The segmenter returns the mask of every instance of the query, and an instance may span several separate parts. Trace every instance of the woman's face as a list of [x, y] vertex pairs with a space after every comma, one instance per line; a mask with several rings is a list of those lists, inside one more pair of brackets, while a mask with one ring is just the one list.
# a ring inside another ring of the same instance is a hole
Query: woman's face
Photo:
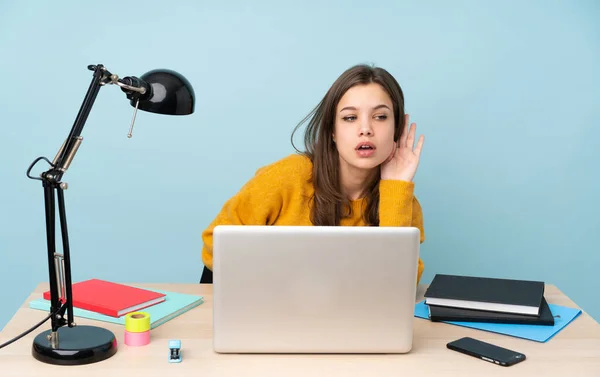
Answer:
[[357, 170], [370, 170], [382, 164], [391, 154], [394, 147], [394, 135], [395, 125], [392, 100], [389, 95], [379, 84], [371, 83], [364, 85], [358, 85], [351, 88], [342, 96], [336, 109], [333, 136], [340, 158], [341, 168], [348, 171]]

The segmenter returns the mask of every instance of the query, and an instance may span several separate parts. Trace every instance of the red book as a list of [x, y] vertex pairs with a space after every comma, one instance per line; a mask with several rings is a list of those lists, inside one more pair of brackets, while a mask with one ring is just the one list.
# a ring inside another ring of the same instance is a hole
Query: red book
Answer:
[[[122, 284], [110, 282], [98, 279], [91, 279], [73, 284], [72, 289], [73, 306], [78, 308], [87, 310], [114, 317], [119, 317], [131, 312], [137, 311], [161, 302], [165, 301], [167, 295]], [[43, 295], [44, 299], [50, 300], [50, 292], [46, 291]]]

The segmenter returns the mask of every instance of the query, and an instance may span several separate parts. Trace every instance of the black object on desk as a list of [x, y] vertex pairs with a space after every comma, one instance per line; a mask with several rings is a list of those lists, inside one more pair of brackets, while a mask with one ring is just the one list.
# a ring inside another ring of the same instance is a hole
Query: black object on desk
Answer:
[[424, 295], [426, 304], [448, 307], [510, 313], [540, 317], [542, 302], [544, 298], [544, 283], [539, 281], [533, 281], [495, 278], [437, 274], [432, 281]]
[[526, 355], [522, 353], [511, 350], [489, 343], [469, 337], [463, 337], [463, 338], [447, 343], [447, 348], [494, 364], [507, 367], [523, 361], [526, 359]]
[[[117, 344], [114, 334], [108, 330], [95, 326], [75, 326], [73, 309], [70, 252], [67, 228], [64, 192], [68, 187], [67, 183], [61, 181], [64, 174], [69, 167], [83, 139], [81, 133], [101, 87], [111, 84], [118, 85], [135, 108], [128, 136], [130, 137], [137, 110], [169, 115], [186, 115], [194, 112], [195, 98], [194, 90], [186, 78], [176, 72], [164, 69], [150, 71], [140, 77], [130, 76], [121, 79], [107, 70], [102, 64], [88, 66], [89, 71], [93, 71], [93, 77], [70, 132], [52, 163], [45, 157], [37, 157], [28, 168], [27, 175], [30, 179], [41, 180], [44, 191], [47, 255], [50, 291], [50, 310], [51, 328], [35, 337], [31, 352], [37, 360], [51, 364], [66, 365], [78, 365], [92, 363], [107, 359], [117, 352]], [[62, 239], [63, 253], [56, 252], [56, 210], [55, 195], [57, 196], [59, 217]], [[32, 168], [42, 159], [51, 166], [37, 178], [30, 175]]]
[[213, 284], [213, 272], [205, 266], [204, 266], [200, 281], [200, 284]]

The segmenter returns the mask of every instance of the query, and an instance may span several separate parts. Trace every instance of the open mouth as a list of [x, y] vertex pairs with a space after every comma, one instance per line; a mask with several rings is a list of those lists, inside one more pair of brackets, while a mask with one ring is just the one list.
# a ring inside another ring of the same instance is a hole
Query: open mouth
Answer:
[[355, 149], [358, 151], [361, 151], [374, 150], [375, 148], [374, 144], [373, 144], [369, 142], [360, 142]]
[[366, 142], [361, 142], [363, 143], [359, 143], [355, 149], [358, 155], [362, 157], [367, 157], [372, 156], [376, 148], [375, 147], [372, 143]]

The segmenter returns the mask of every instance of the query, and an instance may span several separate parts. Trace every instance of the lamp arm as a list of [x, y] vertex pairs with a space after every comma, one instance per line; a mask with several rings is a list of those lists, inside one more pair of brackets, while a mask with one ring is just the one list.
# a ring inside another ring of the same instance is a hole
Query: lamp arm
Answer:
[[90, 65], [87, 69], [94, 70], [93, 77], [86, 94], [73, 125], [68, 136], [59, 150], [52, 163], [53, 167], [45, 174], [49, 180], [59, 181], [68, 168], [74, 157], [82, 141], [81, 135], [82, 131], [102, 85], [110, 81], [111, 72], [110, 74], [103, 65]]
[[[110, 80], [110, 73], [101, 65], [91, 65], [87, 68], [93, 71], [93, 77], [73, 125], [68, 136], [63, 143], [49, 169], [40, 175], [44, 191], [47, 251], [49, 282], [51, 325], [52, 331], [49, 339], [52, 344], [58, 344], [58, 335], [57, 330], [61, 327], [67, 325], [71, 327], [75, 326], [73, 312], [72, 288], [70, 254], [66, 217], [64, 194], [63, 190], [68, 188], [67, 184], [60, 181], [71, 163], [82, 141], [81, 134], [88, 117], [101, 87]], [[55, 193], [57, 198], [62, 239], [63, 253], [57, 253], [56, 248], [56, 240], [55, 236], [56, 228], [56, 210]], [[33, 165], [42, 158], [38, 158], [28, 170], [27, 175], [32, 178], [29, 173]], [[65, 320], [65, 311], [68, 315]]]
[[[52, 344], [58, 344], [58, 329], [63, 326], [74, 327], [70, 251], [65, 210], [64, 191], [68, 186], [65, 182], [61, 182], [62, 177], [69, 167], [83, 139], [81, 134], [101, 87], [107, 84], [117, 84], [127, 93], [134, 97], [147, 92], [145, 87], [135, 87], [130, 85], [109, 72], [102, 64], [97, 65], [89, 65], [88, 69], [93, 71], [93, 77], [73, 125], [68, 136], [63, 143], [52, 163], [44, 157], [39, 157], [32, 163], [27, 171], [27, 177], [34, 179], [41, 180], [44, 190], [47, 244], [47, 251], [50, 294], [51, 333], [48, 338]], [[63, 253], [57, 253], [55, 236], [56, 228], [56, 210], [55, 194], [58, 202], [59, 218], [61, 230]], [[31, 177], [30, 172], [33, 166], [42, 159], [50, 164], [50, 168], [41, 174], [39, 178]], [[65, 320], [65, 311], [67, 315]]]

